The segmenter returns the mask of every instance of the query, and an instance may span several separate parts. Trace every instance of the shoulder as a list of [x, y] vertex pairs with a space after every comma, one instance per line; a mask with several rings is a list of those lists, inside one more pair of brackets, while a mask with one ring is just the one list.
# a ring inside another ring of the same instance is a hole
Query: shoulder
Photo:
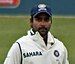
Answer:
[[32, 40], [31, 39], [27, 34], [26, 36], [24, 36], [20, 38], [15, 42], [18, 43], [19, 43], [21, 47], [26, 47], [26, 46], [31, 44]]
[[17, 42], [21, 43], [26, 41], [29, 40], [28, 36], [24, 36], [20, 38], [15, 42]]
[[56, 38], [54, 38], [55, 43], [61, 45], [65, 45], [61, 42], [63, 41], [61, 41]]
[[[20, 52], [19, 44], [20, 44], [20, 46], [23, 45], [24, 42], [26, 40], [26, 36], [24, 36], [18, 39], [18, 40], [16, 40], [16, 42], [14, 42], [9, 51], [9, 56], [12, 53], [13, 54], [14, 53]], [[14, 51], [15, 49], [16, 51]], [[20, 43], [18, 44], [18, 43]]]
[[67, 50], [65, 46], [62, 41], [61, 41], [56, 38], [54, 38], [55, 44], [55, 46], [58, 46], [56, 47], [62, 50], [62, 51], [66, 51]]
[[15, 56], [16, 54], [14, 53], [18, 53], [19, 55], [20, 50], [19, 52], [19, 47], [17, 43], [14, 43], [11, 47], [8, 53], [8, 56]]

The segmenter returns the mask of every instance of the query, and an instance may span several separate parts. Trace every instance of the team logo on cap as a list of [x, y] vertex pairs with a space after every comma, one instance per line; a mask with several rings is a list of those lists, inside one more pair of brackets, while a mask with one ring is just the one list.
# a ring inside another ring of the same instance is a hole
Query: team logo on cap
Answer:
[[55, 50], [54, 53], [55, 56], [58, 57], [60, 56], [58, 55], [60, 55], [58, 50]]
[[39, 7], [38, 11], [45, 10], [46, 10], [46, 5], [44, 4], [40, 4], [39, 6], [38, 4], [38, 9]]

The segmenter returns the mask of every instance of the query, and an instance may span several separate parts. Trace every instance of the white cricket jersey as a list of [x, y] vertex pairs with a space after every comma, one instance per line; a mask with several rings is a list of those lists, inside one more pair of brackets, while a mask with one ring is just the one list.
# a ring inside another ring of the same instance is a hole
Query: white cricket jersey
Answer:
[[5, 60], [4, 64], [22, 64], [20, 63], [25, 64], [69, 64], [69, 63], [67, 59], [67, 51], [65, 47], [62, 42], [52, 36], [50, 32], [48, 32], [48, 39], [47, 44], [48, 42], [47, 47], [45, 44], [43, 40], [43, 39], [38, 32], [35, 33], [35, 35], [31, 29], [29, 32], [28, 30], [28, 35], [26, 36], [24, 36], [16, 41], [11, 48], [8, 54], [6, 59]]

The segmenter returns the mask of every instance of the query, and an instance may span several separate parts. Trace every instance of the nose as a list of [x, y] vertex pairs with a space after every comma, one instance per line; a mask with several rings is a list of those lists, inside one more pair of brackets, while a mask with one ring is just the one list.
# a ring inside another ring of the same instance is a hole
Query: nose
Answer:
[[45, 26], [46, 25], [46, 21], [43, 19], [42, 19], [40, 24], [42, 25], [40, 26]]

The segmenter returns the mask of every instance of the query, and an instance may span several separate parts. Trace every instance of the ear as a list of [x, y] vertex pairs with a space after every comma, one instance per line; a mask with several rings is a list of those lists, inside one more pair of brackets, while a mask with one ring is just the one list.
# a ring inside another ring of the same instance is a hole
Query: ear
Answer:
[[32, 18], [30, 18], [30, 24], [32, 22]]

